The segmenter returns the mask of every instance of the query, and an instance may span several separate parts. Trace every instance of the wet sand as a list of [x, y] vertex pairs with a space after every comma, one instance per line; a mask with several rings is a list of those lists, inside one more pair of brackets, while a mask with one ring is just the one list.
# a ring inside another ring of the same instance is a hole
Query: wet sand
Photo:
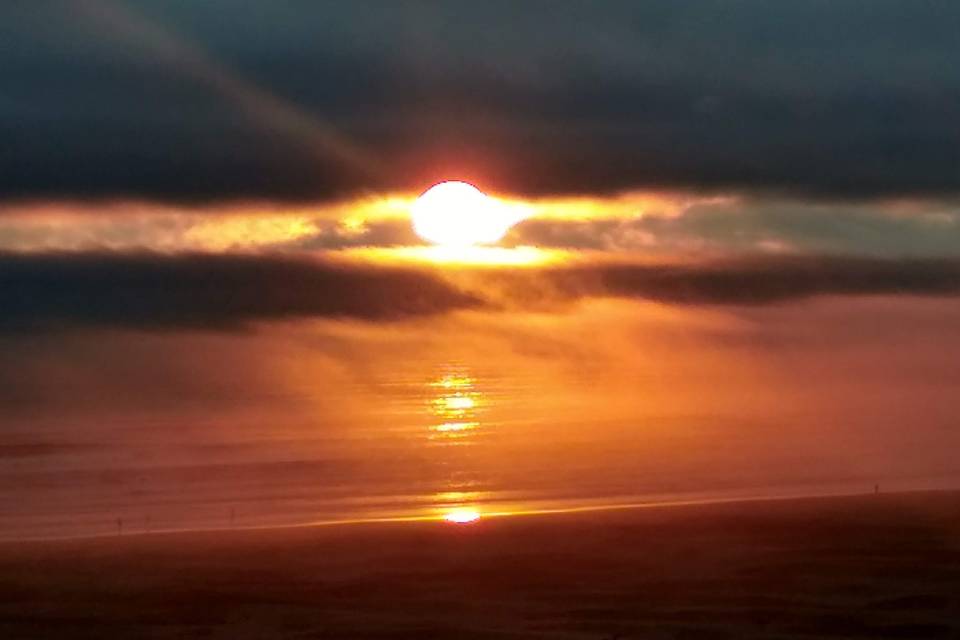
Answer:
[[488, 519], [467, 527], [433, 522], [352, 525], [265, 530], [158, 534], [0, 545], [0, 638], [473, 638], [960, 638], [960, 493], [940, 492], [671, 507]]

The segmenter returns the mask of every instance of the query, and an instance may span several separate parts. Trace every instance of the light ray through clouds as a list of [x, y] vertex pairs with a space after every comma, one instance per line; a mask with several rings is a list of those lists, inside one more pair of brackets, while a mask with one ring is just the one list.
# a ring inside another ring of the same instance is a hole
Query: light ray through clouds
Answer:
[[75, 4], [83, 17], [96, 25], [98, 32], [116, 40], [120, 44], [137, 50], [162, 62], [178, 72], [205, 83], [213, 90], [232, 100], [235, 105], [253, 117], [262, 127], [284, 134], [292, 143], [302, 145], [318, 159], [326, 160], [333, 159], [351, 169], [367, 174], [375, 174], [381, 170], [376, 158], [328, 122], [252, 82], [216, 59], [198, 44], [191, 42], [120, 0], [81, 0]]

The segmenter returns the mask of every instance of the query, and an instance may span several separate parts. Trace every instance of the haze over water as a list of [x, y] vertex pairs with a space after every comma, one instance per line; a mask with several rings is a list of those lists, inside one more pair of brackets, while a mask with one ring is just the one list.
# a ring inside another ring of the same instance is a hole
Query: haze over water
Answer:
[[[816, 414], [794, 410], [770, 413], [769, 404], [829, 388], [834, 383], [809, 381], [800, 386], [781, 377], [775, 389], [759, 384], [749, 364], [730, 369], [694, 343], [697, 359], [685, 360], [698, 332], [689, 328], [662, 361], [653, 342], [647, 358], [623, 358], [601, 346], [612, 336], [599, 334], [582, 349], [618, 364], [614, 368], [515, 344], [509, 350], [498, 342], [449, 348], [441, 334], [469, 335], [471, 330], [438, 326], [430, 341], [408, 326], [389, 330], [391, 340], [414, 350], [383, 351], [379, 332], [354, 334], [338, 326], [314, 328], [278, 326], [255, 336], [192, 336], [197, 353], [220, 354], [252, 342], [257, 348], [242, 352], [226, 370], [221, 360], [187, 357], [192, 379], [203, 379], [203, 366], [219, 370], [193, 396], [168, 369], [162, 398], [175, 394], [179, 401], [158, 409], [148, 395], [117, 397], [113, 411], [77, 410], [98, 385], [97, 379], [60, 373], [46, 382], [71, 402], [18, 412], [3, 451], [0, 498], [0, 536], [16, 538], [127, 533], [175, 529], [241, 527], [364, 519], [442, 516], [457, 508], [477, 509], [481, 514], [579, 508], [621, 504], [871, 491], [875, 482], [889, 490], [957, 486], [950, 455], [932, 456], [924, 440], [944, 433], [934, 419], [922, 431], [907, 434], [884, 424], [882, 404], [862, 377], [844, 378], [853, 391]], [[93, 342], [109, 341], [123, 367], [154, 366], [159, 372], [169, 336], [93, 336], [77, 336], [69, 352], [93, 350]], [[847, 449], [839, 453], [823, 444], [842, 422]], [[446, 360], [435, 353], [437, 339], [460, 357]], [[568, 326], [555, 331], [556, 339], [584, 333]], [[663, 331], [663, 318], [653, 317], [646, 332]], [[915, 461], [909, 442], [924, 449], [922, 462]], [[270, 375], [248, 378], [253, 364]], [[864, 413], [865, 398], [878, 410]]]

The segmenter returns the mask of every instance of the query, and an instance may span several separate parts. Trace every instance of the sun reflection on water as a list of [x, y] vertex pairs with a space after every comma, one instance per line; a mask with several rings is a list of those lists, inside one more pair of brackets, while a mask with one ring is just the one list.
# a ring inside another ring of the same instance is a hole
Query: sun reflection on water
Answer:
[[462, 440], [468, 436], [477, 435], [481, 427], [479, 416], [485, 403], [484, 397], [477, 387], [474, 377], [459, 368], [443, 375], [427, 384], [430, 394], [428, 404], [430, 413], [433, 418], [430, 439], [441, 444], [462, 444]]
[[480, 422], [451, 422], [435, 425], [433, 428], [435, 432], [446, 433], [468, 431], [476, 429], [480, 426]]
[[458, 451], [465, 454], [467, 450], [462, 448], [478, 444], [478, 440], [489, 426], [484, 417], [485, 410], [489, 408], [490, 397], [482, 391], [477, 379], [466, 367], [451, 365], [440, 375], [426, 384], [427, 395], [426, 408], [430, 418], [428, 438], [432, 444], [447, 447], [458, 447], [442, 454], [454, 475], [447, 478], [445, 486], [433, 495], [432, 510], [436, 517], [449, 523], [460, 524], [470, 524], [480, 519], [480, 511], [476, 505], [484, 499], [481, 492], [465, 490], [463, 471], [458, 462], [464, 460]]
[[450, 511], [444, 515], [444, 520], [451, 523], [458, 524], [468, 524], [476, 522], [480, 519], [481, 515], [480, 512], [474, 509], [466, 508], [459, 508]]

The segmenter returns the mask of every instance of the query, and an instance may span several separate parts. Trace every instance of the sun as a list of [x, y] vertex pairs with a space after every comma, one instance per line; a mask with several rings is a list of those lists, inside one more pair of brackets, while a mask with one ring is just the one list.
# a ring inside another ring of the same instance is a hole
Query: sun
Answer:
[[467, 247], [475, 245], [496, 243], [517, 221], [506, 208], [471, 184], [459, 181], [446, 181], [432, 186], [415, 201], [411, 208], [411, 217], [414, 230], [422, 239], [441, 246], [452, 247]]

